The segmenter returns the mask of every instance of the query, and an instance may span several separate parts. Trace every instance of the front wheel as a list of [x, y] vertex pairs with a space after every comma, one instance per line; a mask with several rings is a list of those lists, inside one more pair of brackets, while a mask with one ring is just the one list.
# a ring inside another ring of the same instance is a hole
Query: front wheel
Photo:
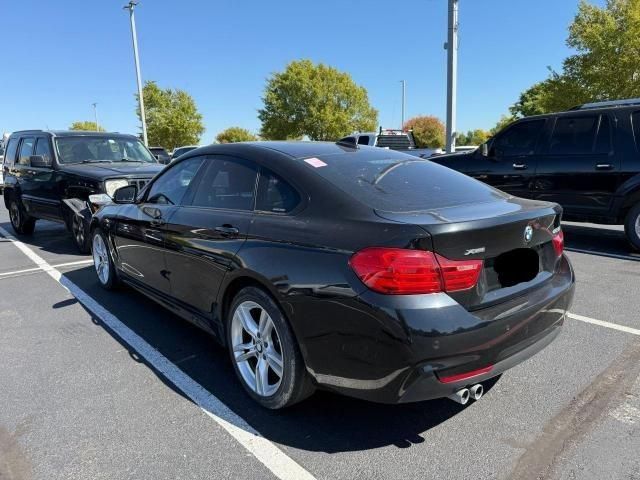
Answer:
[[300, 351], [286, 319], [273, 299], [264, 291], [255, 287], [246, 287], [236, 295], [229, 310], [227, 322], [227, 338], [232, 362], [243, 387], [252, 398], [261, 405], [270, 409], [278, 409], [290, 406], [304, 399], [313, 393], [313, 387], [308, 377]]
[[640, 203], [638, 203], [629, 211], [625, 220], [625, 233], [627, 238], [633, 249], [640, 250]]
[[117, 286], [118, 280], [114, 265], [107, 245], [107, 241], [104, 235], [100, 229], [96, 229], [93, 233], [92, 240], [92, 253], [95, 271], [101, 286], [107, 290], [112, 290]]
[[19, 200], [12, 195], [9, 206], [10, 221], [16, 234], [21, 235], [30, 235], [34, 233], [36, 219], [28, 215], [25, 211]]
[[71, 232], [73, 236], [74, 242], [80, 253], [86, 254], [90, 252], [89, 236], [87, 234], [87, 230], [86, 225], [84, 219], [81, 215], [73, 213], [71, 220]]

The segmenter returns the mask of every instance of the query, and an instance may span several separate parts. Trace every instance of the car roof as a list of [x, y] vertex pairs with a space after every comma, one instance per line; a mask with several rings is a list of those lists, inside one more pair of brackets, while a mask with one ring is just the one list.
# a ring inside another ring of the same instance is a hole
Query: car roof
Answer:
[[246, 142], [245, 144], [260, 148], [264, 148], [276, 151], [297, 159], [318, 156], [341, 154], [347, 151], [353, 151], [358, 149], [353, 146], [346, 146], [342, 144], [331, 142], [301, 141], [259, 141], [257, 142]]
[[134, 135], [115, 132], [102, 132], [90, 131], [68, 130], [23, 130], [14, 132], [10, 135], [41, 134], [47, 134], [58, 137], [67, 137], [90, 136], [116, 137], [139, 138]]
[[269, 158], [273, 159], [277, 157], [286, 161], [307, 159], [313, 157], [322, 158], [347, 154], [354, 155], [365, 155], [369, 157], [388, 157], [392, 152], [394, 156], [404, 156], [415, 160], [419, 158], [400, 152], [381, 148], [335, 142], [291, 141], [259, 141], [255, 142], [242, 142], [222, 144], [215, 144], [202, 147], [190, 152], [184, 156], [225, 154], [250, 155], [254, 158], [263, 158], [267, 155], [260, 155], [260, 152], [270, 152]]

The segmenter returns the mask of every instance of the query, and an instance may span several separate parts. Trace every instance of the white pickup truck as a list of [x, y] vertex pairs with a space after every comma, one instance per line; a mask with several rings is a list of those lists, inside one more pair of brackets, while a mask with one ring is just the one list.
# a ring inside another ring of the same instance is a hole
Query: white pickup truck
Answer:
[[408, 131], [389, 129], [384, 129], [381, 127], [378, 132], [357, 132], [350, 135], [339, 140], [339, 143], [346, 143], [358, 145], [364, 145], [390, 149], [404, 152], [405, 153], [423, 158], [427, 158], [432, 155], [442, 153], [442, 149], [438, 148], [417, 148], [416, 144], [412, 131]]

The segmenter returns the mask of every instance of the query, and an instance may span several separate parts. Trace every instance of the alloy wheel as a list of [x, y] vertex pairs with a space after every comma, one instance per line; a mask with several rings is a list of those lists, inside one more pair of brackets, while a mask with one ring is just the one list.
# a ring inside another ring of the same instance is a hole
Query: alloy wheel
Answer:
[[238, 305], [233, 314], [231, 325], [231, 336], [233, 356], [241, 376], [246, 385], [259, 396], [268, 397], [276, 393], [282, 381], [284, 365], [280, 338], [273, 320], [265, 309], [253, 301], [245, 301]]
[[74, 215], [72, 222], [72, 229], [75, 240], [78, 246], [83, 246], [85, 243], [85, 233], [83, 224], [78, 215]]
[[15, 229], [19, 229], [20, 227], [20, 211], [16, 201], [12, 201], [10, 207], [10, 219], [12, 224]]
[[635, 228], [635, 232], [637, 237], [640, 238], [640, 214], [637, 216], [636, 216], [634, 228]]
[[109, 269], [110, 269], [108, 253], [106, 246], [100, 234], [94, 235], [93, 244], [93, 259], [96, 272], [101, 284], [106, 285], [109, 279]]

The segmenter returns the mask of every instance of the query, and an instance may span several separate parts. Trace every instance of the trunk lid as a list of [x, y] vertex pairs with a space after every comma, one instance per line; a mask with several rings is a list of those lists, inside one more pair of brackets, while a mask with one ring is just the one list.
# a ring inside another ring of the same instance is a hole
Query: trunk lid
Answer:
[[483, 259], [484, 267], [478, 283], [473, 289], [448, 294], [469, 310], [487, 307], [521, 294], [551, 278], [558, 260], [552, 243], [553, 232], [560, 226], [561, 208], [554, 204], [511, 197], [503, 200], [479, 203], [457, 205], [417, 212], [406, 212], [400, 213], [376, 211], [377, 215], [389, 220], [418, 225], [431, 235], [433, 251], [451, 260]]

